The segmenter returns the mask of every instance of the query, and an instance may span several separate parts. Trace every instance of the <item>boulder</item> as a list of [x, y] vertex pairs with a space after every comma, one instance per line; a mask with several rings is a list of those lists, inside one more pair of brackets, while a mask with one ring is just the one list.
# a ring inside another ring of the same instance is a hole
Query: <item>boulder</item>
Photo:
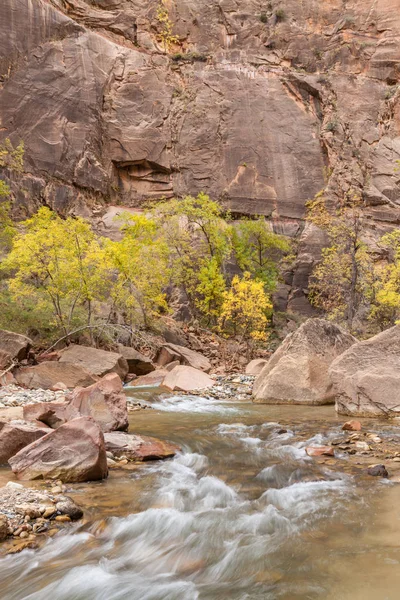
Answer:
[[189, 366], [180, 365], [175, 367], [172, 371], [168, 372], [163, 380], [162, 385], [173, 392], [174, 390], [188, 392], [200, 389], [205, 389], [214, 385], [215, 381], [204, 372]]
[[131, 387], [145, 386], [152, 387], [156, 387], [161, 386], [168, 372], [166, 369], [157, 369], [157, 370], [147, 375], [139, 377], [130, 383]]
[[68, 410], [71, 411], [75, 410], [80, 415], [92, 417], [99, 425], [103, 432], [118, 431], [123, 431], [128, 429], [128, 416], [126, 395], [123, 392], [123, 388], [121, 380], [116, 373], [110, 373], [94, 384], [85, 388], [78, 388], [73, 392]]
[[380, 465], [376, 465], [372, 466], [367, 469], [367, 474], [372, 476], [388, 478], [389, 474], [385, 466], [381, 464]]
[[32, 345], [32, 341], [27, 337], [23, 335], [5, 330], [0, 330], [0, 350], [4, 352], [9, 355], [11, 359], [16, 361], [20, 361], [27, 358], [30, 349]]
[[8, 368], [12, 363], [12, 359], [10, 355], [5, 351], [0, 349], [0, 371], [2, 371]]
[[28, 404], [23, 407], [23, 416], [26, 421], [34, 421], [42, 423], [53, 429], [55, 429], [72, 419], [80, 416], [78, 411], [72, 407], [71, 408], [70, 402], [39, 402], [41, 403]]
[[23, 448], [38, 439], [49, 433], [49, 428], [43, 424], [37, 424], [29, 423], [23, 420], [13, 420], [8, 422], [0, 421], [0, 464], [6, 464], [10, 458], [19, 452]]
[[272, 404], [300, 404], [317, 405], [334, 403], [334, 396], [331, 383], [328, 374], [328, 369], [332, 361], [358, 340], [333, 323], [320, 319], [309, 319], [293, 333], [288, 335], [270, 359], [256, 379], [253, 388], [253, 402]]
[[253, 376], [255, 376], [259, 375], [262, 370], [266, 365], [268, 361], [265, 359], [260, 359], [255, 359], [251, 361], [247, 365], [245, 370], [245, 374]]
[[108, 433], [104, 434], [106, 451], [110, 451], [115, 457], [124, 456], [131, 460], [142, 461], [162, 459], [173, 457], [180, 448], [176, 445], [152, 437], [128, 434], [124, 433]]
[[211, 363], [206, 357], [199, 353], [182, 346], [171, 344], [165, 344], [160, 350], [157, 359], [157, 364], [164, 366], [178, 359], [180, 363], [203, 371], [207, 373], [211, 370]]
[[79, 417], [61, 426], [22, 449], [8, 461], [15, 475], [21, 480], [50, 479], [59, 479], [65, 482], [80, 482], [104, 479], [108, 475], [107, 460], [103, 434], [100, 428], [91, 417]]
[[50, 389], [61, 382], [70, 389], [80, 386], [84, 387], [92, 384], [98, 379], [88, 371], [78, 365], [50, 361], [46, 361], [34, 366], [22, 367], [16, 370], [14, 376], [18, 385], [32, 389]]
[[126, 361], [128, 365], [128, 372], [135, 375], [140, 376], [145, 375], [154, 371], [155, 367], [150, 359], [133, 348], [125, 346], [119, 345], [118, 349], [120, 353]]
[[128, 372], [128, 364], [121, 354], [107, 351], [91, 347], [83, 346], [72, 344], [60, 352], [60, 364], [66, 363], [78, 365], [86, 370], [95, 376], [101, 377], [112, 372], [117, 373], [121, 379], [124, 379]]
[[394, 417], [400, 415], [400, 326], [397, 325], [367, 340], [355, 344], [342, 355], [332, 363], [329, 371], [335, 393], [336, 409], [339, 414], [359, 416], [377, 416]]

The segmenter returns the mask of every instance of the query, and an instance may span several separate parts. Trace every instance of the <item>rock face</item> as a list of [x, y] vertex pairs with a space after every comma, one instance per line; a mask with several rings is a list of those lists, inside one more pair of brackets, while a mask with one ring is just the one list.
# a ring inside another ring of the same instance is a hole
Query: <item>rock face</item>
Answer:
[[76, 410], [78, 414], [92, 417], [99, 425], [103, 432], [118, 431], [123, 431], [128, 429], [128, 419], [127, 402], [126, 397], [123, 391], [121, 379], [116, 373], [111, 373], [106, 375], [99, 381], [92, 385], [85, 388], [77, 388], [73, 393], [68, 409], [70, 411]]
[[128, 372], [140, 376], [145, 375], [155, 370], [155, 367], [150, 359], [134, 349], [134, 348], [119, 345], [118, 349], [123, 358], [125, 359], [128, 365]]
[[121, 379], [124, 379], [128, 372], [128, 366], [127, 362], [122, 355], [114, 352], [110, 352], [90, 347], [82, 346], [73, 344], [63, 350], [60, 354], [59, 364], [70, 364], [77, 365], [91, 373], [94, 376], [102, 377], [108, 373], [117, 373]]
[[0, 422], [0, 464], [6, 464], [10, 458], [19, 452], [23, 448], [38, 439], [49, 433], [49, 428], [44, 425], [41, 426], [21, 420], [15, 420], [8, 422]]
[[172, 362], [177, 360], [182, 364], [201, 370], [207, 373], [211, 370], [211, 364], [207, 358], [201, 354], [185, 347], [173, 344], [166, 344], [161, 349], [157, 358], [157, 362], [160, 366], [164, 366]]
[[152, 437], [126, 434], [122, 433], [105, 433], [105, 442], [106, 450], [111, 452], [116, 456], [126, 456], [129, 460], [144, 461], [170, 458], [174, 456], [179, 449], [176, 445]]
[[78, 386], [87, 386], [92, 384], [98, 379], [88, 371], [78, 365], [66, 363], [49, 361], [44, 361], [38, 365], [19, 368], [14, 374], [17, 383], [22, 386], [32, 389], [42, 388], [43, 389], [51, 389], [57, 384], [62, 382], [68, 388], [72, 389]]
[[180, 365], [176, 367], [166, 375], [161, 385], [172, 391], [176, 390], [179, 391], [188, 392], [200, 389], [205, 389], [211, 387], [215, 384], [214, 380], [210, 378], [207, 374], [192, 367]]
[[16, 477], [21, 480], [50, 479], [60, 479], [65, 482], [80, 482], [104, 479], [108, 475], [107, 460], [103, 433], [97, 424], [89, 417], [81, 417], [71, 421], [32, 443], [21, 450], [8, 461]]
[[400, 416], [400, 326], [395, 326], [367, 340], [354, 345], [341, 356], [333, 362], [329, 371], [331, 379], [334, 385], [336, 409], [339, 414], [359, 416]]
[[268, 404], [308, 404], [312, 405], [334, 403], [334, 395], [328, 373], [328, 369], [333, 360], [354, 344], [357, 340], [337, 326], [327, 321], [320, 319], [309, 319], [299, 327], [297, 331], [287, 336], [283, 342], [272, 356], [255, 381], [253, 391], [253, 401]]
[[1, 140], [10, 136], [14, 144], [25, 141], [25, 172], [21, 178], [12, 173], [4, 173], [15, 193], [16, 213], [22, 217], [44, 202], [64, 215], [71, 212], [94, 218], [99, 229], [107, 232], [109, 225], [94, 209], [95, 204], [110, 198], [114, 205], [103, 210], [138, 207], [144, 200], [205, 191], [238, 213], [270, 215], [276, 231], [300, 237], [298, 264], [288, 278], [287, 306], [305, 311], [309, 310], [303, 291], [320, 243], [317, 232], [303, 231], [305, 203], [327, 183], [327, 196], [335, 201], [352, 189], [360, 191], [367, 202], [366, 213], [380, 230], [398, 221], [400, 214], [400, 185], [393, 167], [400, 154], [399, 64], [400, 15], [396, 1], [369, 3], [352, 0], [326, 2], [281, 0], [278, 6], [253, 0], [232, 1], [178, 0], [168, 5], [174, 33], [181, 39], [166, 55], [158, 37], [163, 26], [157, 19], [158, 0], [67, 0], [2, 0], [0, 7], [0, 72], [4, 75], [0, 92]]
[[13, 360], [19, 361], [27, 358], [28, 352], [32, 345], [32, 341], [26, 336], [5, 330], [0, 330], [0, 351], [3, 358], [0, 357], [1, 362], [7, 362], [6, 357], [8, 357]]

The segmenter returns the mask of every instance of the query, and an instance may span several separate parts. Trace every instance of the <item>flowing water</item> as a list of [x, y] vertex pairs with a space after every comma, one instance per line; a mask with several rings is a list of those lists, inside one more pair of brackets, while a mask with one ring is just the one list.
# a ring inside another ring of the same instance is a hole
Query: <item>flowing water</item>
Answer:
[[304, 449], [310, 442], [326, 442], [339, 434], [342, 421], [336, 418], [332, 407], [292, 407], [226, 403], [194, 397], [172, 397], [155, 404], [157, 409], [132, 414], [131, 430], [175, 441], [182, 445], [182, 452], [174, 460], [132, 466], [129, 470], [112, 471], [107, 482], [73, 486], [72, 496], [84, 507], [86, 519], [50, 539], [38, 551], [29, 550], [0, 559], [0, 599], [5, 600], [298, 600], [314, 599], [335, 600], [397, 600], [400, 596], [400, 487], [381, 480], [357, 476], [346, 458], [317, 460], [308, 458]]

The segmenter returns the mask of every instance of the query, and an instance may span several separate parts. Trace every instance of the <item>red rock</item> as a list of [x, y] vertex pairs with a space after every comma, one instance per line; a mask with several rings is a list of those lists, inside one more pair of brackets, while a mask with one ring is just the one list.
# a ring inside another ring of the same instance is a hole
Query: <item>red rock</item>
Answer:
[[165, 344], [160, 351], [157, 358], [157, 364], [164, 366], [178, 359], [180, 363], [203, 371], [207, 373], [211, 370], [211, 363], [205, 356], [186, 347], [173, 344]]
[[118, 349], [120, 353], [127, 362], [129, 371], [128, 372], [132, 374], [139, 376], [145, 375], [154, 371], [155, 367], [150, 359], [133, 348], [120, 345], [119, 344]]
[[170, 372], [167, 374], [162, 383], [163, 386], [172, 391], [176, 390], [188, 392], [200, 389], [205, 389], [214, 385], [215, 381], [202, 371], [192, 368], [192, 367], [180, 365], [176, 367]]
[[342, 430], [349, 431], [360, 431], [362, 428], [361, 424], [359, 421], [355, 420], [350, 420], [343, 424]]
[[54, 429], [55, 429], [62, 425], [73, 418], [80, 416], [78, 411], [72, 407], [69, 402], [41, 402], [43, 403], [28, 404], [23, 407], [23, 416], [26, 421], [37, 421], [45, 424]]
[[[121, 354], [107, 351], [91, 347], [83, 346], [72, 344], [60, 352], [60, 363], [69, 363], [80, 366], [89, 372], [94, 376], [101, 377], [109, 373], [117, 373], [123, 380], [128, 372], [128, 364]], [[59, 381], [64, 381], [61, 377]]]
[[127, 402], [120, 377], [115, 373], [110, 373], [94, 384], [85, 388], [77, 388], [72, 394], [69, 410], [75, 410], [80, 414], [84, 416], [91, 416], [100, 426], [103, 432], [118, 431], [123, 431], [128, 429], [128, 417]]
[[266, 364], [267, 364], [268, 360], [259, 358], [261, 359], [255, 359], [251, 361], [247, 365], [245, 370], [245, 374], [255, 376], [259, 375]]
[[0, 422], [0, 464], [6, 464], [9, 459], [16, 454], [23, 448], [38, 439], [49, 433], [49, 428], [42, 423], [38, 424], [29, 423], [23, 420], [15, 420], [8, 422]]
[[177, 445], [155, 438], [146, 436], [134, 435], [123, 433], [105, 433], [105, 442], [106, 450], [112, 452], [116, 457], [125, 456], [132, 460], [143, 461], [170, 458], [174, 456], [180, 449]]
[[131, 381], [131, 385], [135, 387], [138, 386], [143, 386], [156, 387], [161, 385], [164, 379], [168, 372], [166, 369], [157, 369], [157, 370], [147, 375], [139, 377], [132, 382]]
[[14, 375], [16, 380], [19, 385], [32, 389], [50, 389], [56, 384], [62, 382], [67, 388], [71, 389], [80, 386], [87, 386], [93, 384], [97, 378], [80, 366], [61, 362], [46, 361], [38, 365], [25, 367], [17, 369]]
[[8, 461], [15, 475], [21, 480], [50, 479], [59, 479], [65, 482], [80, 482], [104, 479], [108, 475], [107, 460], [103, 434], [100, 428], [91, 417], [81, 417], [72, 420], [56, 429], [22, 449]]
[[316, 456], [314, 457], [323, 456], [334, 456], [334, 451], [333, 447], [329, 446], [312, 446], [306, 448], [306, 452], [308, 456]]
[[32, 345], [32, 341], [27, 337], [23, 335], [5, 330], [0, 330], [0, 349], [9, 355], [11, 359], [15, 359], [16, 361], [20, 361], [26, 359], [28, 355], [30, 349]]

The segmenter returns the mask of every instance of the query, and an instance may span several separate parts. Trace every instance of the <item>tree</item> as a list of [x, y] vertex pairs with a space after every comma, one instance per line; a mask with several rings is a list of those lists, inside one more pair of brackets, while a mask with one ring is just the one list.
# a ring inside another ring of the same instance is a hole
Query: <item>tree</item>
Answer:
[[164, 52], [169, 52], [171, 45], [175, 44], [179, 42], [179, 37], [172, 33], [173, 28], [173, 24], [170, 18], [169, 13], [165, 0], [160, 0], [156, 13], [156, 18], [160, 26], [160, 31], [159, 36], [164, 48]]
[[49, 310], [53, 315], [53, 326], [58, 326], [66, 336], [77, 323], [76, 318], [80, 308], [85, 311], [87, 325], [91, 325], [93, 314], [93, 301], [105, 298], [110, 286], [110, 271], [104, 250], [88, 223], [82, 219], [70, 217], [64, 220], [47, 208], [43, 206], [33, 217], [22, 223], [22, 232], [15, 236], [10, 253], [3, 262], [2, 269], [11, 275], [8, 281], [8, 287], [12, 296], [16, 299], [25, 298], [36, 301], [38, 310]]
[[219, 322], [221, 327], [224, 331], [231, 332], [236, 336], [238, 335], [242, 341], [246, 340], [250, 338], [256, 341], [263, 341], [268, 338], [266, 329], [269, 321], [268, 315], [272, 310], [272, 304], [264, 289], [264, 281], [251, 279], [250, 273], [246, 272], [242, 278], [235, 276], [232, 281], [231, 288], [223, 293], [223, 302]]
[[283, 256], [289, 253], [291, 249], [290, 243], [282, 236], [275, 234], [271, 229], [267, 221], [262, 217], [258, 217], [254, 220], [242, 220], [238, 222], [234, 228], [233, 242], [237, 261], [240, 268], [244, 271], [250, 272], [255, 278], [263, 281], [267, 292], [270, 293], [275, 290], [278, 282], [279, 272], [279, 263]]
[[158, 229], [157, 222], [145, 216], [133, 216], [129, 214], [122, 215], [123, 224], [122, 228], [123, 236], [121, 241], [107, 243], [107, 252], [113, 266], [117, 272], [117, 277], [110, 292], [116, 306], [124, 311], [128, 324], [133, 325], [141, 318], [146, 326], [151, 319], [168, 309], [164, 289], [168, 284], [170, 276], [168, 265], [169, 250]]
[[371, 293], [372, 260], [367, 246], [362, 238], [365, 228], [362, 200], [356, 195], [352, 194], [345, 198], [339, 206], [334, 208], [328, 208], [326, 200], [322, 194], [318, 194], [314, 200], [307, 205], [308, 211], [307, 220], [325, 231], [330, 245], [322, 250], [321, 260], [313, 270], [309, 288], [309, 296], [313, 305], [324, 310], [331, 319], [345, 322], [351, 330], [356, 311], [364, 304], [368, 305]]
[[374, 293], [370, 316], [371, 320], [377, 322], [381, 329], [395, 324], [400, 318], [400, 230], [397, 229], [381, 237], [380, 244], [388, 253], [388, 262], [384, 264], [378, 263], [375, 267], [375, 272]]

